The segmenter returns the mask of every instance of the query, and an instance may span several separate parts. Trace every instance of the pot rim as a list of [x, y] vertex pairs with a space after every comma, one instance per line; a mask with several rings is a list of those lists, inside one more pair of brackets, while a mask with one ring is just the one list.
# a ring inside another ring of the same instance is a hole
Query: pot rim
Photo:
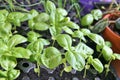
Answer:
[[[111, 33], [116, 37], [120, 39], [120, 36], [118, 35], [107, 26], [105, 29], [109, 31]], [[106, 14], [103, 18], [104, 19], [109, 18], [110, 16], [114, 16], [110, 14]], [[119, 11], [119, 13], [120, 13], [120, 12]]]

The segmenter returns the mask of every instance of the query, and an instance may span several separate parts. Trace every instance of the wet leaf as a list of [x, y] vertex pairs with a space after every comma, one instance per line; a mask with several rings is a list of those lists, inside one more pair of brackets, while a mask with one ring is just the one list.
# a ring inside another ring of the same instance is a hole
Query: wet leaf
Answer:
[[80, 55], [76, 53], [73, 53], [69, 51], [68, 53], [67, 51], [65, 57], [68, 62], [74, 69], [79, 71], [83, 70], [84, 66], [85, 66], [85, 62], [84, 58]]
[[41, 56], [42, 63], [48, 68], [52, 69], [56, 68], [60, 63], [61, 65], [62, 59], [61, 54], [59, 50], [54, 47], [50, 47], [46, 48], [44, 52]]
[[56, 38], [57, 41], [60, 46], [67, 50], [69, 50], [69, 49], [72, 45], [72, 39], [69, 35], [65, 34], [59, 34]]
[[94, 26], [92, 29], [93, 34], [94, 33], [98, 33], [102, 32], [105, 28], [106, 27], [109, 25], [108, 19], [103, 19], [99, 21], [98, 21]]

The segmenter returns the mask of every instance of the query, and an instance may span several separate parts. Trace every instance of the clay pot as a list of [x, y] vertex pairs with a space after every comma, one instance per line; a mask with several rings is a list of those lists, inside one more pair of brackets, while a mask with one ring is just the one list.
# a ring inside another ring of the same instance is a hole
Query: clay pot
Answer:
[[[115, 33], [108, 27], [106, 27], [102, 34], [104, 35], [102, 35], [104, 39], [111, 42], [112, 44], [112, 49], [114, 53], [120, 53], [120, 36]], [[120, 60], [114, 60], [116, 61], [112, 61], [112, 65], [114, 68], [119, 78], [120, 78]], [[115, 15], [112, 14], [108, 14], [103, 17], [104, 18], [110, 18], [110, 17]], [[120, 13], [120, 12], [118, 13], [119, 15]]]

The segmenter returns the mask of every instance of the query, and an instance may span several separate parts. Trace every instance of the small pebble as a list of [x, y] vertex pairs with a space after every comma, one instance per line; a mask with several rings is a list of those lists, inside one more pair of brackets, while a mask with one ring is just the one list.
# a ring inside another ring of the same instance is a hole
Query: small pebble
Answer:
[[96, 77], [95, 80], [100, 80], [100, 78], [98, 77]]
[[27, 76], [25, 76], [21, 79], [24, 80], [29, 80], [31, 79]]
[[53, 77], [49, 77], [49, 79], [47, 80], [55, 80], [55, 78]]
[[76, 70], [74, 69], [72, 69], [71, 73], [74, 74], [76, 74]]
[[72, 80], [79, 80], [77, 77], [73, 77]]

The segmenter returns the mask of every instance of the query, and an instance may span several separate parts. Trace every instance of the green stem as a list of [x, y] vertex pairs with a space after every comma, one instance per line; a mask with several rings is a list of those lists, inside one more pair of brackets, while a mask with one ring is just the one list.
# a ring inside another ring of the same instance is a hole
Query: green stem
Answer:
[[86, 76], [86, 71], [87, 73], [86, 69], [87, 70], [85, 67], [83, 78], [87, 77]]
[[55, 42], [55, 40], [53, 40], [52, 46], [54, 46]]

